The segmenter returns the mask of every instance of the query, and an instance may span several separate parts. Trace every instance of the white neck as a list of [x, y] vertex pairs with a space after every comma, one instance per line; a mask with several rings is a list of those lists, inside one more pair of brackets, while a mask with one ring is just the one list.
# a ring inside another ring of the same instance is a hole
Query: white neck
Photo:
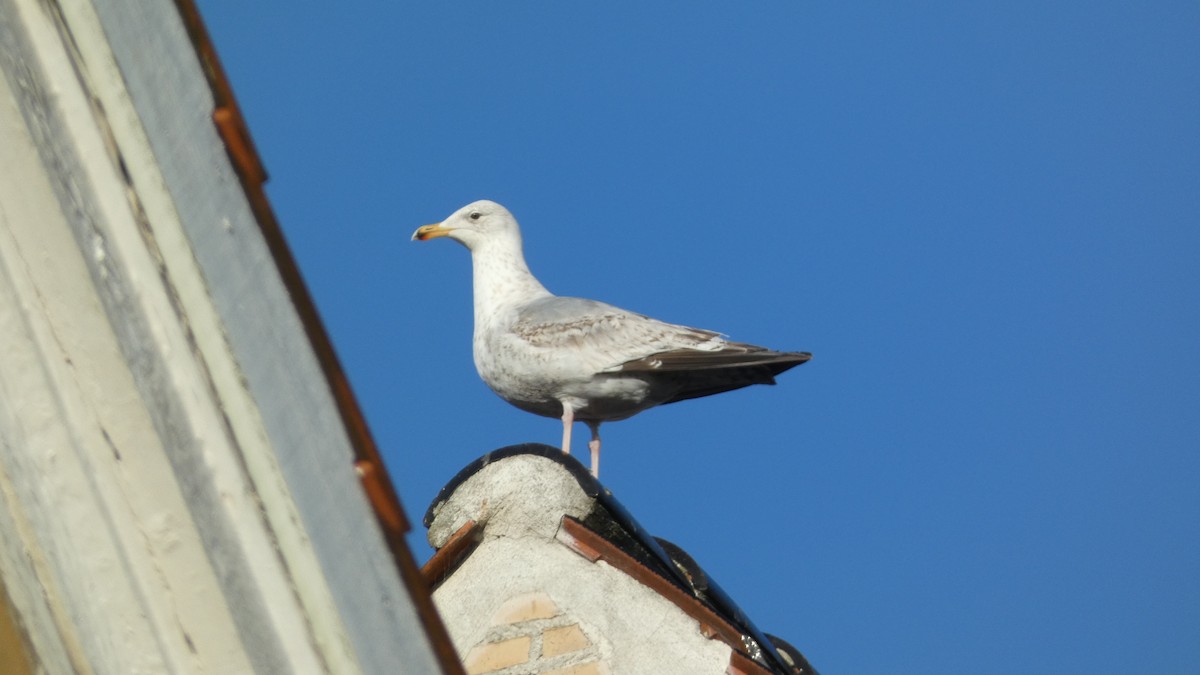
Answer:
[[487, 250], [472, 250], [475, 329], [479, 331], [481, 326], [495, 319], [497, 314], [512, 308], [514, 304], [525, 302], [533, 298], [549, 296], [550, 292], [532, 275], [525, 261], [519, 240], [493, 240], [482, 244]]

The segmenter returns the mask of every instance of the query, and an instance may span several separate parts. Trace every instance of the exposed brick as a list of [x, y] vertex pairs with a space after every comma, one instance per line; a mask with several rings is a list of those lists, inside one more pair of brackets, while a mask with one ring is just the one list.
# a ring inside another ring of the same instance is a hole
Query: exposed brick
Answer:
[[551, 657], [579, 650], [588, 647], [591, 643], [576, 623], [565, 627], [548, 629], [543, 633], [542, 650], [542, 657]]
[[502, 669], [528, 661], [531, 641], [530, 637], [525, 636], [493, 643], [478, 645], [471, 650], [464, 661], [465, 666], [469, 675], [478, 675]]
[[541, 675], [608, 675], [608, 670], [604, 668], [600, 662], [594, 661], [589, 663], [577, 665], [551, 671], [546, 671]]
[[537, 592], [519, 596], [506, 601], [493, 615], [491, 625], [502, 625], [516, 623], [538, 619], [552, 618], [560, 613], [559, 609], [549, 596], [544, 593]]

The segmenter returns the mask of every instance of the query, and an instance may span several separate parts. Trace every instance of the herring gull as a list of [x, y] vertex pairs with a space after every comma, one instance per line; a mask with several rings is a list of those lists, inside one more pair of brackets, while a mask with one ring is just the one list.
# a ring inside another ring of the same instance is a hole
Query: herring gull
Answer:
[[593, 300], [552, 295], [533, 275], [525, 262], [518, 223], [508, 210], [493, 201], [481, 200], [461, 208], [444, 221], [418, 228], [411, 238], [421, 241], [445, 236], [468, 247], [473, 261], [474, 324], [473, 351], [476, 368], [483, 381], [504, 400], [528, 412], [563, 420], [562, 451], [569, 454], [572, 423], [578, 419], [590, 427], [591, 472], [598, 476], [601, 422], [621, 420], [655, 406], [724, 392], [756, 384], [773, 384], [775, 376], [812, 358], [807, 352], [780, 352], [749, 344], [730, 341], [717, 332], [666, 323]]

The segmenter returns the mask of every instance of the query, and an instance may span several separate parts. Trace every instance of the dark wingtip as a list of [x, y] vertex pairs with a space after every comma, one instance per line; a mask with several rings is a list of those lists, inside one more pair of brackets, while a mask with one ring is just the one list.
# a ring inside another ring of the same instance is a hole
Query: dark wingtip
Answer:
[[[778, 375], [797, 366], [807, 363], [811, 359], [812, 354], [808, 352], [790, 352], [779, 355], [781, 356], [776, 363], [774, 368], [771, 368], [772, 375]], [[774, 384], [773, 378], [771, 383]]]

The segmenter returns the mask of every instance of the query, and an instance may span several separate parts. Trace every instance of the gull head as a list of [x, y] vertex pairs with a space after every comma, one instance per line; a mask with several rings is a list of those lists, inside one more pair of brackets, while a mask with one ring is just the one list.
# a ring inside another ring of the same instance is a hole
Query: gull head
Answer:
[[504, 239], [520, 241], [519, 229], [516, 220], [508, 210], [499, 204], [488, 200], [480, 200], [463, 207], [441, 222], [420, 227], [414, 233], [411, 239], [423, 241], [435, 238], [446, 237], [460, 242], [469, 249], [474, 250], [484, 242]]

